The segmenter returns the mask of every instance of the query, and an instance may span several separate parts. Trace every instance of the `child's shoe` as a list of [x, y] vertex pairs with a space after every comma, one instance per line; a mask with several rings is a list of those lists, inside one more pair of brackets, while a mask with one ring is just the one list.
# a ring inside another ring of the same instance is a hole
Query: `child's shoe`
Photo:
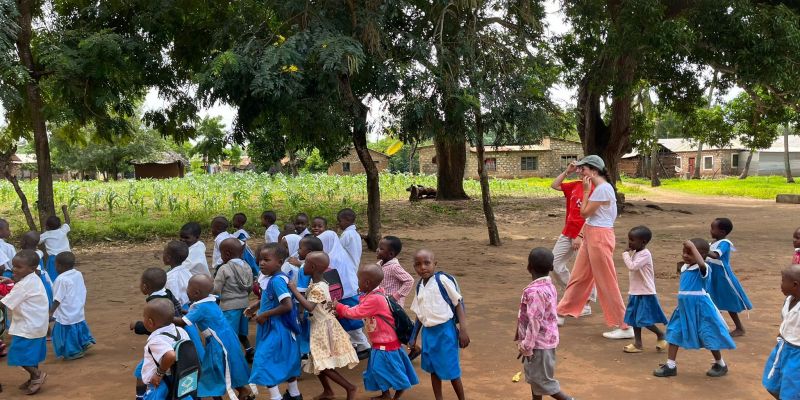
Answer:
[[633, 344], [629, 344], [623, 348], [623, 351], [626, 353], [639, 353], [643, 352], [643, 349], [638, 348]]
[[668, 343], [666, 340], [662, 339], [663, 340], [658, 340], [656, 344], [656, 349], [658, 352], [662, 352], [668, 348]]
[[303, 398], [302, 394], [300, 394], [297, 396], [291, 396], [287, 389], [282, 398], [282, 400], [303, 400]]
[[586, 304], [583, 309], [580, 315], [580, 317], [588, 316], [592, 314], [592, 310], [590, 305], [588, 304]]
[[626, 329], [617, 328], [611, 331], [602, 333], [604, 338], [611, 339], [630, 339], [634, 337], [633, 327], [629, 327]]
[[666, 377], [677, 376], [677, 367], [670, 368], [665, 364], [660, 364], [658, 369], [657, 367], [657, 369], [653, 371], [653, 375], [657, 377]]
[[728, 370], [728, 366], [726, 365], [722, 366], [715, 362], [716, 363], [713, 363], [711, 368], [707, 371], [706, 375], [710, 377], [721, 377], [727, 374]]

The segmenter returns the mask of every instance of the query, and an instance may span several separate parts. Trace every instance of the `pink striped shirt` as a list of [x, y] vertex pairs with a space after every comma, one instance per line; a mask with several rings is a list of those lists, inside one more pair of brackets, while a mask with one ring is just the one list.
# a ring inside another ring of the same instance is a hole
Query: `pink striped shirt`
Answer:
[[384, 274], [384, 278], [380, 286], [385, 291], [387, 295], [392, 296], [400, 306], [405, 306], [405, 300], [412, 288], [414, 283], [413, 277], [402, 267], [397, 259], [394, 258], [384, 263], [381, 261], [377, 262], [382, 267]]
[[557, 323], [557, 313], [556, 309], [557, 297], [556, 289], [549, 277], [542, 277], [531, 282], [523, 291], [519, 309], [517, 331], [515, 339], [518, 343], [519, 351], [525, 356], [531, 356], [534, 349], [553, 349], [557, 347], [559, 342], [559, 335]]
[[795, 264], [800, 264], [800, 249], [796, 249], [792, 259], [792, 263]]

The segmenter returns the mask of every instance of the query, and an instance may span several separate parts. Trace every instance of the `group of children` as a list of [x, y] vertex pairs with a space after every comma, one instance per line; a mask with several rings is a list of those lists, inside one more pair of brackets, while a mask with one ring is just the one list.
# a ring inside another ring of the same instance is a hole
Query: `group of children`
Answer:
[[[251, 235], [243, 229], [247, 217], [239, 213], [232, 218], [235, 233], [229, 233], [228, 219], [216, 216], [210, 224], [214, 243], [210, 265], [206, 263], [198, 223], [188, 223], [180, 231], [181, 240], [167, 243], [162, 260], [169, 269], [150, 268], [141, 277], [141, 292], [148, 296], [142, 320], [130, 325], [136, 333], [149, 335], [137, 371], [137, 399], [167, 399], [177, 379], [168, 368], [177, 364], [177, 350], [168, 349], [189, 338], [194, 344], [199, 362], [199, 378], [195, 396], [201, 398], [255, 399], [259, 387], [266, 387], [269, 399], [302, 400], [297, 381], [303, 371], [317, 376], [324, 390], [316, 399], [333, 399], [335, 395], [331, 382], [343, 387], [348, 399], [353, 399], [358, 389], [337, 370], [354, 367], [363, 359], [368, 359], [363, 376], [365, 390], [381, 392], [380, 399], [398, 399], [419, 380], [410, 361], [420, 355], [422, 368], [431, 374], [434, 398], [442, 399], [442, 380], [450, 380], [459, 399], [464, 399], [458, 350], [470, 344], [460, 288], [452, 276], [436, 271], [437, 263], [432, 251], [418, 250], [413, 266], [420, 278], [411, 308], [418, 319], [411, 338], [405, 336], [398, 315], [408, 318], [402, 308], [414, 285], [414, 279], [396, 260], [403, 244], [398, 237], [386, 236], [378, 245], [377, 262], [361, 264], [362, 240], [355, 227], [356, 213], [346, 208], [336, 215], [341, 237], [327, 228], [327, 219], [299, 214], [280, 231], [274, 211], [263, 212], [260, 220], [265, 230], [265, 244], [252, 251], [247, 243]], [[248, 339], [249, 320], [257, 324], [254, 345]], [[283, 394], [278, 386], [286, 383]], [[254, 292], [259, 299], [251, 301]]]

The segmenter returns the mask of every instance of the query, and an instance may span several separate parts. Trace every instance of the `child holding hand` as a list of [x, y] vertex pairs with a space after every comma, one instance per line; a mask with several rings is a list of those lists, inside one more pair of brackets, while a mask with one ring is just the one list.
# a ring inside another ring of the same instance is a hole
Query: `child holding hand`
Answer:
[[762, 383], [768, 392], [776, 399], [800, 399], [800, 308], [798, 304], [800, 300], [800, 265], [794, 264], [782, 271], [781, 291], [786, 297], [784, 304], [781, 311], [782, 319], [776, 345], [766, 363], [763, 374]]
[[55, 322], [52, 333], [52, 341], [55, 354], [65, 360], [71, 360], [83, 357], [86, 350], [95, 343], [85, 319], [84, 309], [87, 293], [83, 277], [80, 271], [74, 269], [75, 263], [75, 255], [71, 252], [62, 252], [57, 256], [55, 261], [59, 276], [54, 285], [53, 290], [54, 301], [50, 310], [50, 315], [55, 318]]
[[654, 269], [652, 256], [646, 246], [652, 238], [652, 232], [645, 226], [638, 226], [631, 229], [628, 234], [628, 248], [623, 254], [623, 260], [629, 271], [629, 297], [624, 320], [626, 324], [632, 326], [634, 331], [634, 343], [626, 346], [623, 350], [627, 353], [639, 353], [643, 351], [642, 336], [642, 328], [646, 328], [657, 335], [656, 349], [660, 352], [667, 348], [667, 343], [664, 339], [664, 333], [654, 324], [667, 324], [667, 319], [659, 303], [655, 286]]
[[556, 308], [557, 304], [557, 292], [549, 275], [553, 268], [554, 257], [552, 252], [547, 249], [540, 247], [532, 250], [528, 257], [527, 269], [533, 280], [523, 291], [519, 309], [515, 341], [517, 341], [519, 353], [518, 358], [522, 358], [526, 380], [531, 386], [532, 400], [541, 400], [543, 396], [550, 396], [559, 400], [572, 400], [572, 398], [561, 391], [559, 381], [553, 378], [556, 360], [556, 349], [559, 343], [558, 321]]

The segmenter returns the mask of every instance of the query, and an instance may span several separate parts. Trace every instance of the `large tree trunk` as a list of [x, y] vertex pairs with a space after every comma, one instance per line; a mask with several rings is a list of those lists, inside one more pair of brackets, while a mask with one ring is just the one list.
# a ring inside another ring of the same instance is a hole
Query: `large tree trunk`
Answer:
[[437, 166], [437, 200], [464, 200], [469, 198], [463, 188], [463, 184], [466, 162], [466, 139], [462, 136], [452, 136], [451, 135], [437, 135], [434, 140], [436, 150]]
[[785, 171], [787, 183], [794, 183], [791, 167], [789, 148], [789, 133], [790, 129], [787, 125], [784, 129], [784, 155]]
[[695, 159], [694, 171], [693, 172], [692, 179], [700, 179], [701, 173], [701, 164], [703, 160], [702, 157], [702, 152], [703, 144], [701, 140], [699, 143], [698, 141], [698, 147]]
[[34, 135], [34, 147], [37, 158], [38, 182], [38, 198], [36, 202], [39, 215], [40, 225], [44, 227], [44, 221], [50, 216], [55, 215], [53, 184], [48, 136], [43, 111], [44, 104], [38, 84], [38, 78], [41, 73], [34, 62], [31, 48], [32, 32], [32, 17], [35, 4], [34, 0], [16, 0], [19, 13], [18, 22], [20, 30], [17, 36], [17, 47], [18, 55], [22, 64], [28, 71], [31, 77], [25, 86], [27, 103]]
[[368, 202], [367, 206], [368, 232], [366, 237], [367, 247], [373, 251], [377, 250], [381, 235], [380, 202], [379, 172], [372, 158], [367, 146], [367, 120], [368, 108], [360, 99], [356, 99], [352, 91], [349, 75], [341, 74], [339, 78], [339, 87], [344, 101], [353, 119], [352, 136], [354, 148], [366, 172], [367, 180]]
[[485, 217], [487, 224], [490, 245], [496, 246], [500, 246], [501, 242], [497, 225], [491, 202], [491, 197], [488, 176], [485, 168], [484, 153], [484, 137], [482, 122], [482, 118], [480, 114], [480, 109], [476, 109], [475, 114], [476, 132], [477, 166], [481, 190], [482, 204]]
[[746, 179], [748, 176], [751, 163], [753, 155], [755, 150], [751, 149], [746, 160], [746, 163], [744, 168], [740, 176], [739, 175], [739, 179]]
[[659, 146], [656, 140], [653, 146], [650, 157], [650, 167], [651, 183], [651, 187], [657, 187], [662, 185], [658, 176], [659, 154]]

